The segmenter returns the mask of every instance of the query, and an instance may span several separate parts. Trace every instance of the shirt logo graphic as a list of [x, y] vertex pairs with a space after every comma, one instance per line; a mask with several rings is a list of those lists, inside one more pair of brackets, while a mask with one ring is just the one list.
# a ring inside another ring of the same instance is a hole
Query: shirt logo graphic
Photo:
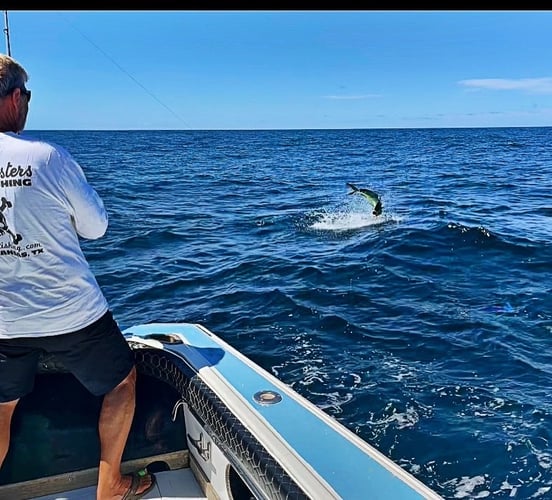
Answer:
[[4, 213], [5, 210], [12, 207], [12, 202], [8, 201], [5, 197], [2, 197], [0, 207], [0, 236], [5, 234], [9, 234], [11, 236], [14, 246], [23, 238], [20, 234], [15, 234], [9, 229]]

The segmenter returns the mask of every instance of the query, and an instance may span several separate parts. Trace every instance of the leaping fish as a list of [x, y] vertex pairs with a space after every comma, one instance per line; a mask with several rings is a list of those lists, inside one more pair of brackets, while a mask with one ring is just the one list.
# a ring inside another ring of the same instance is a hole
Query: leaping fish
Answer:
[[378, 217], [382, 212], [382, 204], [379, 195], [375, 192], [369, 189], [361, 188], [356, 187], [353, 183], [347, 183], [345, 184], [352, 190], [347, 194], [351, 195], [356, 193], [363, 196], [371, 203], [374, 208], [372, 214]]

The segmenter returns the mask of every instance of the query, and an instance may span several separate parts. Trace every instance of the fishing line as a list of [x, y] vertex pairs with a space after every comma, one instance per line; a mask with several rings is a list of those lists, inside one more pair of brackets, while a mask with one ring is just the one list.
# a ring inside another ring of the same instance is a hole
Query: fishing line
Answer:
[[158, 103], [171, 113], [175, 117], [183, 123], [187, 128], [191, 129], [192, 127], [179, 115], [172, 109], [158, 98], [154, 93], [147, 88], [123, 67], [111, 56], [87, 35], [75, 26], [76, 25], [63, 14], [60, 14], [70, 26], [93, 46], [100, 52], [122, 72], [140, 87]]

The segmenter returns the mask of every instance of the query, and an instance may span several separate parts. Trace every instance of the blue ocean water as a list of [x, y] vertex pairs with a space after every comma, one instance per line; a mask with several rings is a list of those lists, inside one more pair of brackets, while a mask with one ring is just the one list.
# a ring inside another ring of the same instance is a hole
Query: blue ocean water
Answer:
[[[199, 322], [295, 389], [446, 498], [550, 498], [552, 494], [552, 294], [552, 128], [240, 131], [33, 131], [29, 134], [62, 144], [74, 155], [103, 199], [110, 215], [110, 228], [102, 240], [82, 242], [84, 250], [122, 328], [149, 322]], [[383, 215], [375, 218], [365, 199], [348, 195], [347, 181], [379, 192], [383, 202]]]

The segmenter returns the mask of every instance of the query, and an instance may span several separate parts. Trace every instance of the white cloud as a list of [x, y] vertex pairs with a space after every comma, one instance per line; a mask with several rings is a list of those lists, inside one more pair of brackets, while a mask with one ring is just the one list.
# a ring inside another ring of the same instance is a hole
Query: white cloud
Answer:
[[458, 83], [463, 86], [478, 90], [482, 89], [493, 90], [517, 90], [531, 93], [552, 94], [552, 77], [545, 77], [543, 78], [506, 79], [471, 79], [459, 81]]

